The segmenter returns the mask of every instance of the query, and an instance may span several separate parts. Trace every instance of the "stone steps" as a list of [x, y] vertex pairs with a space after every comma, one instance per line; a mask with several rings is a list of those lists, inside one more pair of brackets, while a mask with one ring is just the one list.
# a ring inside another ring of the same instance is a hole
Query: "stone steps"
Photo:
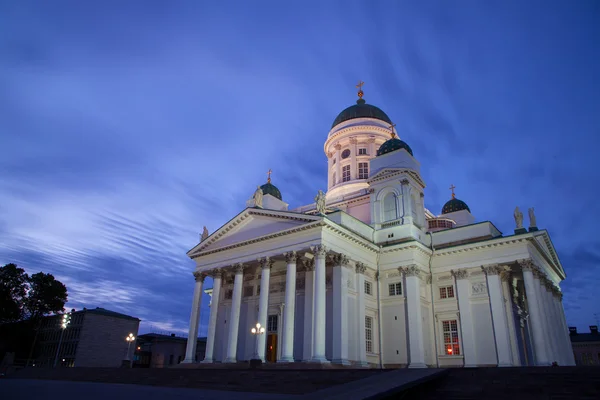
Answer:
[[413, 398], [421, 400], [458, 399], [470, 400], [479, 399], [493, 400], [507, 399], [512, 400], [557, 399], [600, 399], [600, 367], [530, 367], [528, 368], [486, 368], [450, 369], [444, 377], [411, 390], [404, 398]]
[[9, 375], [8, 378], [23, 379], [41, 379], [133, 384], [176, 387], [199, 388], [217, 390], [239, 391], [290, 394], [302, 394], [362, 379], [379, 374], [386, 374], [386, 370], [360, 369], [330, 369], [326, 371], [315, 369], [258, 369], [254, 370], [235, 367], [224, 369], [213, 369], [203, 368], [199, 369], [179, 368], [155, 369], [73, 368], [50, 369], [38, 368], [21, 369]]

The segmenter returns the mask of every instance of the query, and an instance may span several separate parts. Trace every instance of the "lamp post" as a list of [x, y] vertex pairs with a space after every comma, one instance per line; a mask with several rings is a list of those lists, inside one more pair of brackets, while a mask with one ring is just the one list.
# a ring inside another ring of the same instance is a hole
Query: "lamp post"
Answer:
[[128, 346], [126, 360], [129, 361], [130, 361], [129, 357], [130, 347], [131, 344], [135, 339], [134, 335], [131, 332], [126, 338], [125, 340], [128, 342]]
[[257, 322], [256, 326], [251, 329], [251, 333], [256, 336], [255, 349], [252, 360], [251, 361], [251, 366], [261, 365], [262, 361], [258, 353], [258, 341], [260, 340], [260, 336], [265, 333], [265, 328], [260, 325], [262, 324], [258, 323]]
[[71, 320], [71, 316], [70, 313], [67, 313], [63, 315], [61, 325], [61, 332], [59, 341], [56, 352], [54, 363], [54, 367], [58, 366], [57, 365], [59, 354], [60, 349], [62, 342], [64, 333]]

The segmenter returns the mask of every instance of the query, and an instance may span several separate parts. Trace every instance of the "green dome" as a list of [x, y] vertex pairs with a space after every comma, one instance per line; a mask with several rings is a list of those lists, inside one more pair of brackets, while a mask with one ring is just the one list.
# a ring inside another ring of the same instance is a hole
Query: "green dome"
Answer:
[[377, 156], [378, 156], [395, 151], [395, 150], [404, 149], [413, 156], [412, 150], [408, 144], [401, 140], [396, 137], [388, 140], [381, 145], [377, 152]]
[[453, 198], [447, 202], [446, 203], [443, 207], [442, 210], [442, 214], [446, 214], [458, 211], [465, 210], [469, 211], [470, 214], [470, 209], [466, 203], [456, 198]]
[[384, 121], [391, 125], [392, 123], [390, 119], [387, 114], [377, 107], [366, 103], [364, 99], [358, 99], [356, 105], [352, 105], [341, 112], [335, 119], [332, 125], [332, 128], [341, 123], [352, 119], [361, 118], [372, 118]]
[[269, 194], [275, 197], [280, 200], [282, 200], [281, 192], [280, 192], [278, 188], [269, 182], [259, 187], [262, 189], [263, 195], [265, 195]]

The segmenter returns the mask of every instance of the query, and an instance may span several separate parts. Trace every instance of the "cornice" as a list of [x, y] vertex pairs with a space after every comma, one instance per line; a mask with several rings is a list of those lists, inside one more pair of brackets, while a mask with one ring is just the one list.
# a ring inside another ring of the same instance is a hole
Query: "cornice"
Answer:
[[327, 220], [325, 220], [324, 224], [325, 228], [331, 231], [348, 240], [374, 252], [376, 252], [380, 249], [368, 239], [365, 238], [356, 232]]
[[299, 232], [303, 231], [322, 227], [326, 225], [325, 221], [320, 220], [309, 224], [303, 225], [285, 230], [270, 234], [254, 238], [249, 240], [214, 249], [208, 251], [202, 252], [197, 253], [189, 257], [193, 259], [204, 256], [237, 248], [261, 242], [279, 237], [285, 236]]
[[[547, 234], [543, 232], [542, 234], [534, 235], [526, 238], [527, 242], [531, 243], [541, 255], [548, 264], [551, 265], [561, 276], [563, 273], [562, 268], [560, 263], [553, 249], [552, 243], [551, 243]], [[550, 256], [535, 238], [542, 236], [548, 249], [550, 249]]]
[[518, 243], [523, 243], [528, 239], [516, 236], [506, 237], [507, 238], [501, 237], [491, 239], [481, 242], [469, 243], [455, 247], [451, 247], [446, 249], [436, 250], [433, 257], [447, 256], [447, 255], [464, 253], [466, 252], [479, 250]]
[[426, 186], [424, 182], [421, 178], [419, 174], [415, 171], [411, 169], [395, 169], [385, 168], [381, 170], [374, 176], [368, 178], [367, 181], [370, 184], [376, 182], [385, 180], [395, 176], [403, 174], [407, 174], [413, 178], [421, 187], [421, 188], [425, 188]]
[[426, 256], [431, 256], [431, 250], [426, 247], [421, 243], [417, 241], [412, 241], [406, 244], [402, 243], [395, 246], [399, 246], [400, 247], [382, 249], [382, 254], [386, 253], [390, 253], [409, 250], [415, 251], [415, 250]]
[[[333, 134], [329, 134], [324, 146], [326, 152], [327, 148], [332, 141], [339, 140], [343, 136], [348, 133], [352, 134], [356, 132], [360, 131], [361, 136], [371, 136], [375, 134], [381, 134], [384, 141], [390, 137], [389, 128], [385, 128], [372, 125], [356, 125], [352, 126], [346, 127], [339, 130]], [[352, 119], [356, 122], [359, 119]]]

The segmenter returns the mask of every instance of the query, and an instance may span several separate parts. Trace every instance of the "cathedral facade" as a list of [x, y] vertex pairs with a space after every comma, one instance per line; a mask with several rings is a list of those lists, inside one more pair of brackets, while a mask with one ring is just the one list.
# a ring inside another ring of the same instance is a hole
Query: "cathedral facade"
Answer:
[[420, 174], [420, 165], [409, 145], [398, 137], [390, 118], [381, 109], [366, 103], [360, 89], [358, 102], [342, 111], [334, 121], [323, 148], [328, 160], [328, 192], [317, 194], [313, 204], [290, 210], [271, 178], [255, 192], [244, 210], [209, 236], [206, 229], [199, 244], [187, 253], [196, 263], [193, 300], [186, 363], [194, 361], [204, 277], [213, 277], [205, 362], [235, 363], [254, 359], [282, 363], [303, 362], [378, 367], [516, 366], [535, 365], [575, 365], [559, 289], [565, 274], [547, 231], [537, 228], [533, 209], [529, 209], [530, 228], [523, 228], [523, 213], [515, 209], [515, 234], [504, 235], [489, 221], [477, 222], [466, 203], [452, 196], [438, 215], [425, 208], [425, 184]]

